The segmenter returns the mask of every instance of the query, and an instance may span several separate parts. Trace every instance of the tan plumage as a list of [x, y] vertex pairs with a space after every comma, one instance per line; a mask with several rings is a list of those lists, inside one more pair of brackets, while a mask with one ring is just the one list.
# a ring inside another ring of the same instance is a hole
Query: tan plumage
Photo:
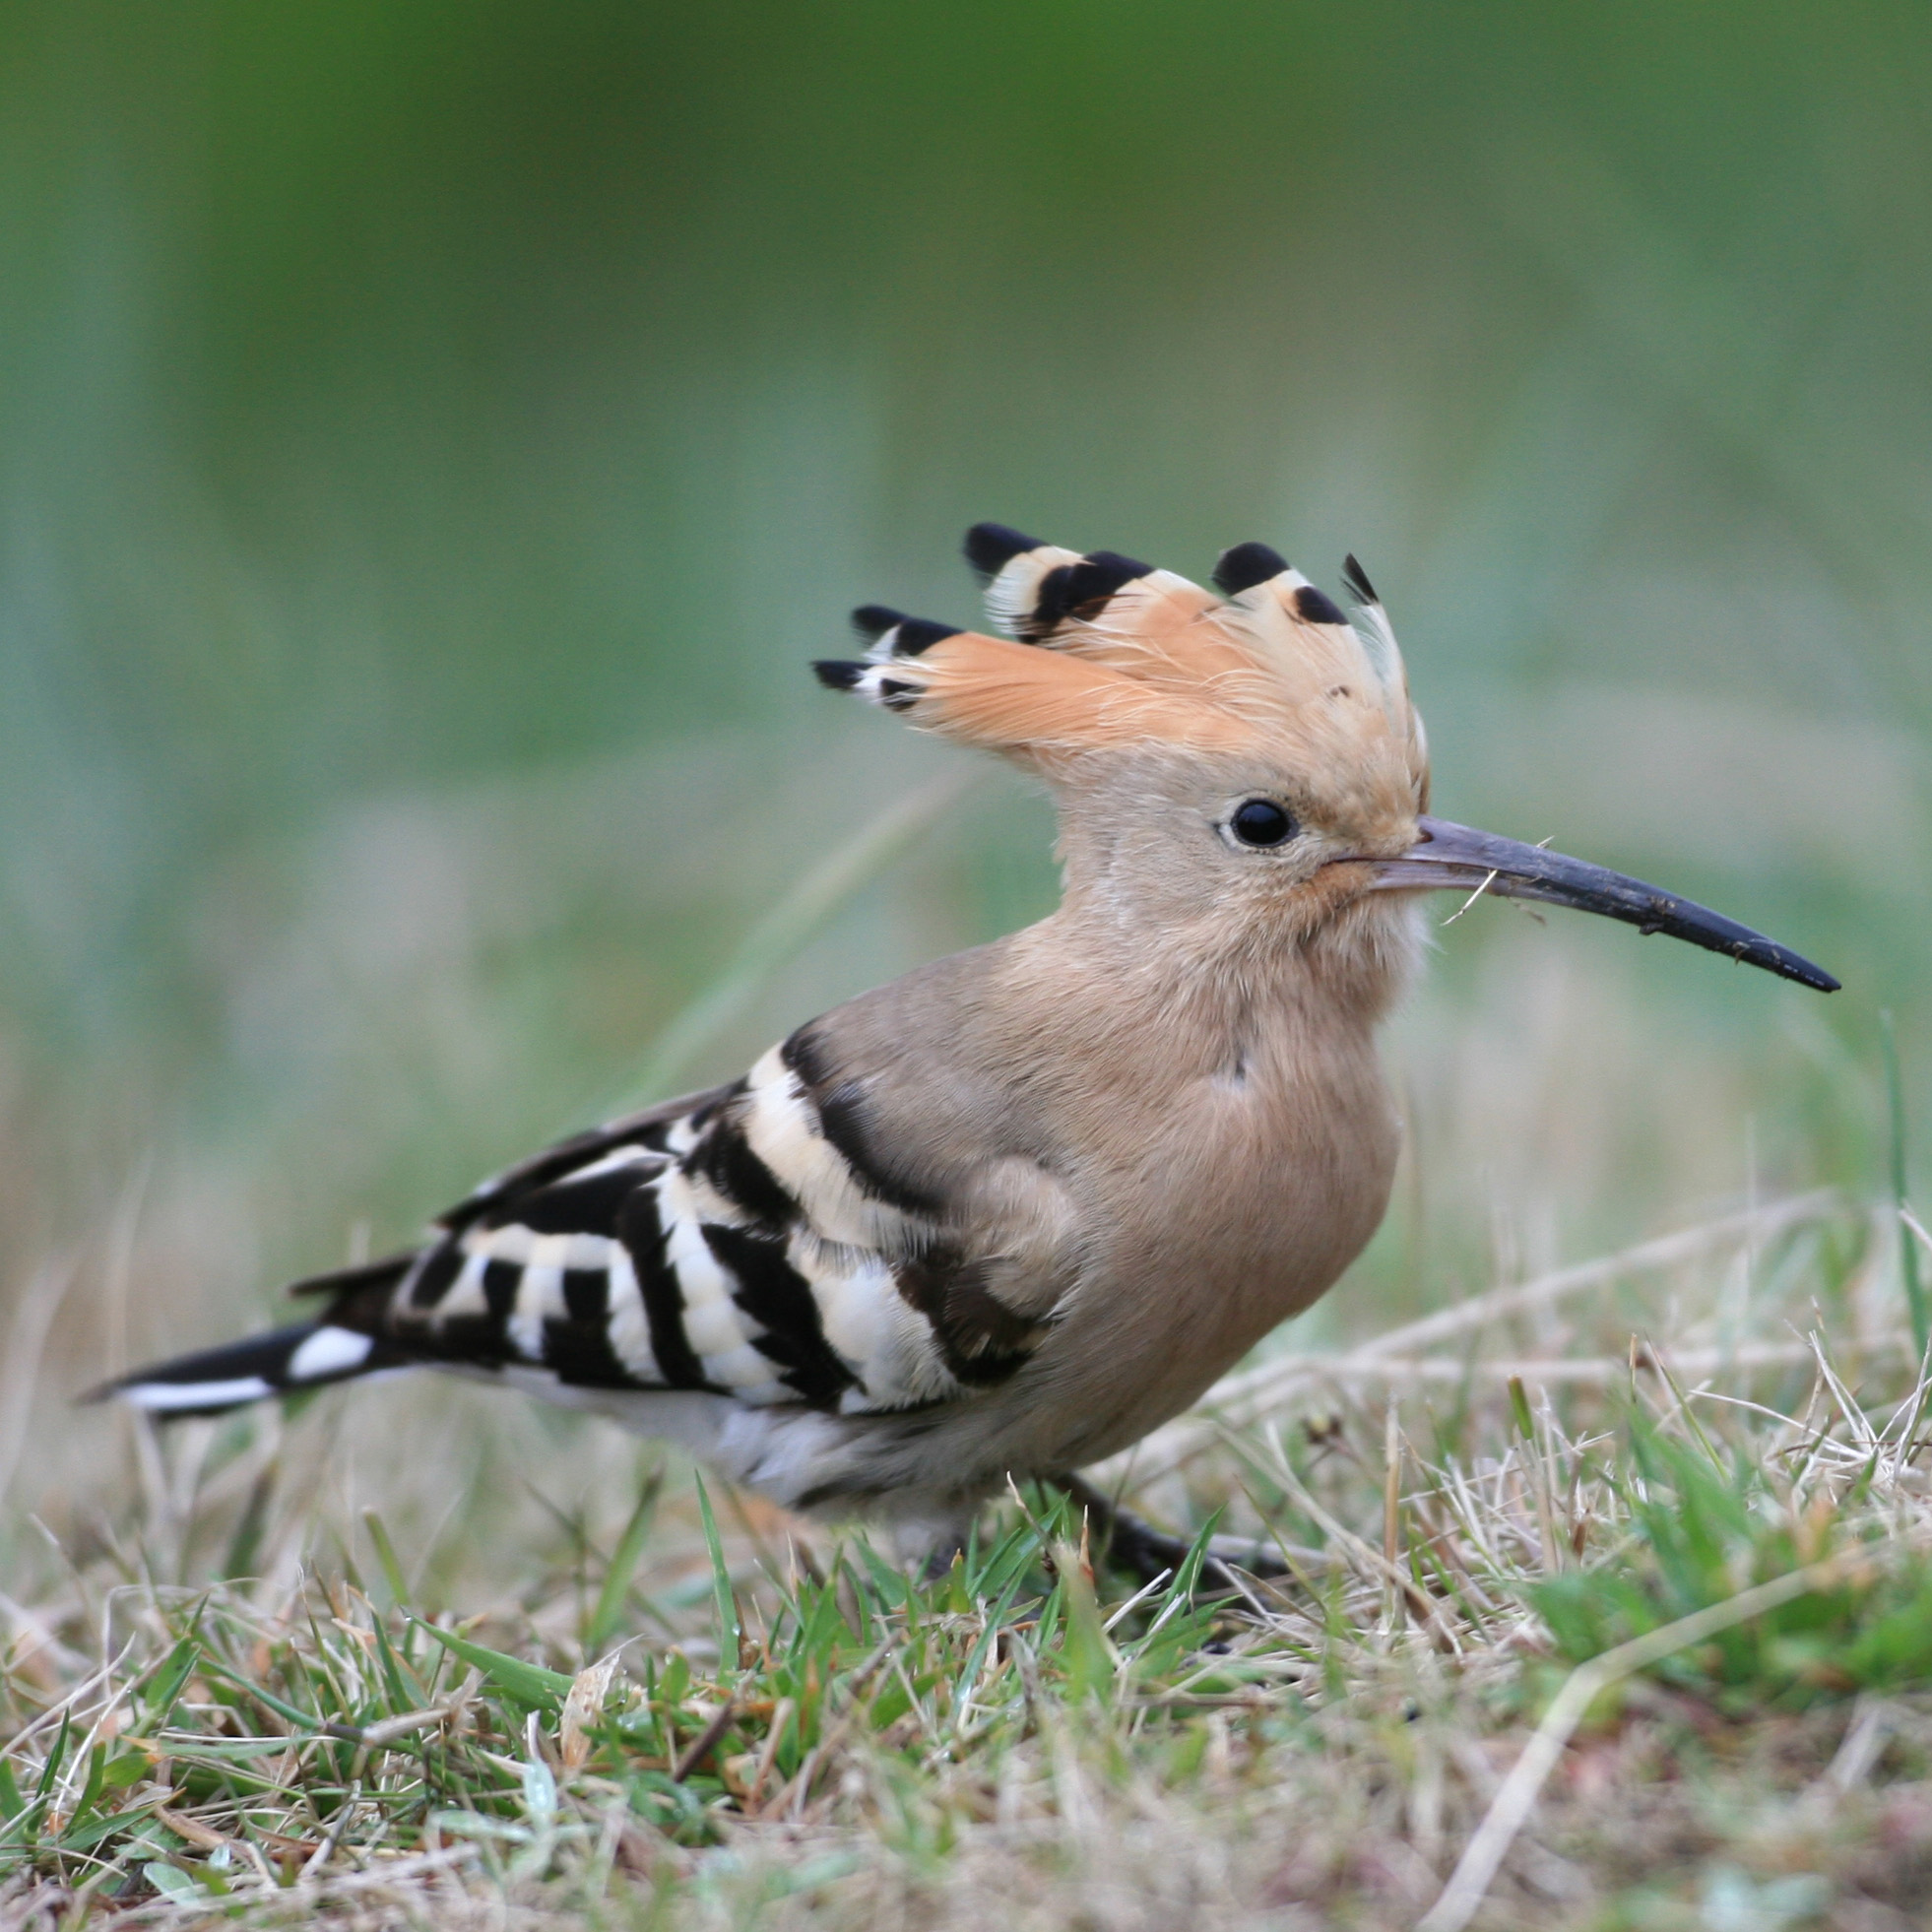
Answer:
[[1358, 624], [1261, 545], [1225, 553], [1214, 594], [1108, 551], [1079, 555], [983, 525], [967, 541], [1008, 640], [867, 609], [868, 659], [820, 664], [819, 675], [935, 733], [1014, 758], [1050, 785], [1060, 811], [1064, 901], [1041, 924], [861, 996], [797, 1031], [740, 1081], [582, 1135], [479, 1190], [415, 1250], [310, 1287], [332, 1298], [320, 1321], [139, 1373], [120, 1392], [161, 1412], [201, 1411], [375, 1369], [423, 1364], [494, 1375], [684, 1442], [738, 1478], [804, 1510], [868, 1510], [945, 1532], [1009, 1475], [1058, 1475], [1125, 1447], [1191, 1401], [1273, 1326], [1325, 1292], [1369, 1239], [1385, 1207], [1400, 1139], [1373, 1036], [1420, 954], [1416, 891], [1472, 884], [1597, 909], [1829, 987], [1817, 969], [1713, 915], [1579, 863], [1429, 819], [1426, 745], [1386, 617], [1351, 558]]

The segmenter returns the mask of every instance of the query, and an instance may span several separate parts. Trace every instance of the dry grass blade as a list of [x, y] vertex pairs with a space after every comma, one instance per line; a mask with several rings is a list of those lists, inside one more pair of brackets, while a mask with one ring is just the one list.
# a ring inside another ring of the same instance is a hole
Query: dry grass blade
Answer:
[[473, 1670], [459, 1691], [449, 1699], [433, 1707], [397, 1715], [360, 1728], [353, 1734], [354, 1741], [367, 1749], [374, 1749], [441, 1725], [458, 1716], [476, 1698], [483, 1681], [481, 1671]]
[[680, 1784], [688, 1780], [710, 1755], [732, 1725], [737, 1714], [734, 1704], [728, 1701], [713, 1716], [680, 1759], [671, 1773], [674, 1782]]
[[1502, 1785], [1434, 1905], [1418, 1923], [1417, 1932], [1460, 1932], [1474, 1915], [1569, 1740], [1596, 1697], [1619, 1681], [1723, 1631], [1806, 1595], [1826, 1589], [1870, 1557], [1861, 1552], [1850, 1552], [1770, 1580], [1616, 1647], [1572, 1672]]

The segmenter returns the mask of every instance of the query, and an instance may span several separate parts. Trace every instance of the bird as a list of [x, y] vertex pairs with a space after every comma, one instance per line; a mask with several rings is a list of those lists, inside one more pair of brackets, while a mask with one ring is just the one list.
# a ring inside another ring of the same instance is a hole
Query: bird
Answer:
[[[937, 737], [1002, 755], [1044, 783], [1057, 807], [1063, 898], [1040, 923], [915, 970], [801, 1025], [739, 1078], [578, 1132], [482, 1184], [401, 1252], [292, 1284], [314, 1312], [301, 1322], [138, 1370], [96, 1391], [161, 1417], [203, 1415], [354, 1379], [419, 1369], [453, 1371], [600, 1414], [681, 1447], [728, 1478], [805, 1516], [871, 1518], [912, 1551], [955, 1548], [979, 1509], [1010, 1482], [1050, 1480], [1102, 1507], [1077, 1474], [1191, 1405], [1241, 1357], [1335, 1284], [1385, 1216], [1401, 1137], [1376, 1036], [1424, 954], [1423, 895], [1443, 889], [1551, 902], [1665, 934], [1827, 993], [1838, 982], [1790, 950], [1689, 900], [1587, 863], [1431, 815], [1428, 744], [1385, 606], [1353, 555], [1340, 574], [1350, 612], [1261, 542], [1222, 552], [1207, 588], [1112, 550], [1075, 551], [986, 522], [964, 542], [991, 617], [984, 632], [868, 605], [853, 613], [864, 655], [816, 663], [817, 679]], [[1140, 1524], [1140, 1552], [1171, 1557], [1175, 1543]]]

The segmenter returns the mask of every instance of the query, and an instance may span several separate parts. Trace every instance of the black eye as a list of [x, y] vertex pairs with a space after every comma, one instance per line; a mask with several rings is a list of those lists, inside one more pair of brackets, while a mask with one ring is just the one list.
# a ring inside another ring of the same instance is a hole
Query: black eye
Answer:
[[1231, 815], [1229, 826], [1237, 840], [1249, 846], [1262, 848], [1278, 846], [1293, 836], [1297, 826], [1290, 814], [1274, 802], [1263, 799], [1250, 799], [1239, 805]]

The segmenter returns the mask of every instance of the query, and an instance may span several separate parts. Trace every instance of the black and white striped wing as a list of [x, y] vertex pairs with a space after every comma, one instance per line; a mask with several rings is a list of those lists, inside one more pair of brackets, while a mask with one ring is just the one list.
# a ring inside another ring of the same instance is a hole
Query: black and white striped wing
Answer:
[[541, 1369], [572, 1388], [706, 1391], [755, 1405], [800, 1404], [846, 1413], [897, 1409], [946, 1399], [1012, 1374], [1044, 1333], [1044, 1324], [1011, 1315], [984, 1290], [972, 1265], [951, 1256], [928, 1214], [841, 1151], [836, 1114], [813, 1084], [805, 1034], [769, 1053], [737, 1084], [568, 1142], [481, 1189], [444, 1218], [442, 1238], [414, 1257], [388, 1294], [380, 1339], [419, 1358], [485, 1369]]

